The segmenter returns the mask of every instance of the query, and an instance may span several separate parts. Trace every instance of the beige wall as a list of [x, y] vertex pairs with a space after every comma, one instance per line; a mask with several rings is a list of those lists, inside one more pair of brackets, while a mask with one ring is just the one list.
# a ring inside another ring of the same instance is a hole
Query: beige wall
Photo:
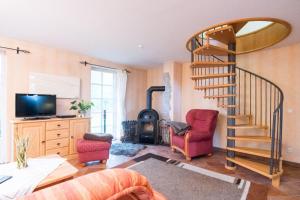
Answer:
[[[162, 66], [160, 67], [152, 68], [147, 70], [147, 88], [151, 87], [152, 86], [159, 86], [163, 84], [163, 68]], [[160, 115], [161, 117], [161, 111], [163, 110], [162, 106], [162, 98], [163, 96], [161, 92], [153, 92], [152, 97], [152, 108], [156, 110]], [[144, 91], [144, 100], [146, 103], [146, 91]]]
[[284, 94], [284, 110], [283, 133], [283, 158], [286, 160], [292, 161], [300, 163], [300, 124], [298, 119], [300, 112], [300, 43], [299, 43], [285, 47], [269, 49], [248, 54], [238, 56], [237, 61], [239, 66], [250, 70], [270, 80], [279, 86], [282, 90]]
[[217, 127], [214, 136], [213, 145], [216, 147], [225, 148], [226, 146], [226, 109], [222, 109], [217, 107], [217, 101], [215, 100], [204, 99], [204, 93], [200, 91], [192, 89], [194, 88], [194, 84], [190, 77], [192, 76], [192, 72], [190, 68], [190, 63], [184, 63], [182, 67], [182, 93], [181, 120], [185, 121], [185, 116], [187, 112], [191, 109], [211, 109], [218, 110], [220, 111], [219, 116]]
[[[8, 120], [14, 119], [15, 115], [15, 93], [27, 93], [29, 88], [29, 72], [36, 72], [77, 77], [81, 79], [81, 97], [88, 100], [90, 97], [90, 68], [80, 64], [79, 62], [85, 60], [97, 64], [119, 68], [121, 68], [123, 65], [93, 58], [66, 50], [53, 48], [37, 44], [1, 37], [0, 38], [1, 46], [16, 47], [18, 46], [31, 52], [30, 54], [25, 54], [21, 53], [17, 55], [15, 51], [6, 51], [8, 80], [8, 94], [7, 99], [8, 107], [7, 105]], [[146, 88], [146, 84], [147, 74], [146, 70], [133, 68], [126, 66], [131, 72], [128, 76], [127, 94], [126, 99], [127, 119], [136, 119], [138, 112], [145, 107], [145, 99], [144, 95]], [[58, 100], [58, 113], [64, 113], [68, 111], [70, 100]], [[10, 137], [11, 133], [9, 130], [8, 134]], [[8, 127], [10, 125], [8, 121]]]
[[146, 83], [147, 77], [147, 71], [145, 70], [135, 69], [131, 68], [130, 70], [131, 72], [128, 76], [127, 88], [126, 97], [126, 107], [127, 119], [132, 120], [136, 119], [139, 112], [146, 107], [146, 97], [147, 81]]
[[[284, 160], [300, 163], [300, 147], [299, 143], [300, 139], [300, 125], [297, 114], [300, 114], [300, 64], [300, 43], [290, 46], [279, 48], [268, 49], [244, 55], [239, 55], [237, 59], [238, 66], [247, 69], [264, 77], [274, 82], [283, 90], [285, 98], [284, 103], [283, 146], [283, 156]], [[220, 111], [219, 119], [214, 138], [214, 147], [226, 148], [226, 109], [218, 108], [216, 100], [203, 99], [204, 93], [193, 89], [193, 82], [190, 78], [191, 74], [189, 63], [182, 64], [181, 81], [181, 105], [181, 120], [185, 122], [185, 115], [187, 111], [193, 108], [215, 109]], [[163, 67], [152, 70], [148, 70], [148, 77], [162, 77]], [[156, 102], [156, 107], [159, 108], [159, 102]], [[251, 144], [252, 146], [257, 144]], [[261, 144], [259, 147], [263, 147]]]
[[[181, 120], [181, 90], [182, 68], [182, 64], [177, 62], [170, 61], [163, 64], [163, 66], [158, 67], [150, 69], [147, 70], [147, 87], [159, 85], [164, 85], [163, 80], [163, 74], [168, 73], [170, 77], [171, 93], [170, 105], [169, 116], [171, 120], [173, 120], [177, 121]], [[161, 116], [161, 112], [164, 110], [163, 107], [162, 100], [163, 102], [163, 93], [161, 92], [154, 92], [152, 97], [153, 105], [153, 109], [157, 110]]]

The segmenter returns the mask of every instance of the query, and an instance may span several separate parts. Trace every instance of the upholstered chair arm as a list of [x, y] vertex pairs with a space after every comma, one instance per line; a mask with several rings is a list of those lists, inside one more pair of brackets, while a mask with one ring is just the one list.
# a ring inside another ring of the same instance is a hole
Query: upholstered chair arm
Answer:
[[170, 138], [170, 145], [172, 146], [173, 145], [172, 140], [173, 136], [175, 135], [174, 131], [172, 127], [169, 128], [169, 132], [170, 136], [169, 134]]
[[171, 127], [169, 127], [170, 135], [171, 136], [175, 135], [174, 129]]

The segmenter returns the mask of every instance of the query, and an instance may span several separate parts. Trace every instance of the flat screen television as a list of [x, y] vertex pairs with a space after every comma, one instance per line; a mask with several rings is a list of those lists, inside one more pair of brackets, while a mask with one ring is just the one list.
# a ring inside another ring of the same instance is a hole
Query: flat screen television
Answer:
[[16, 94], [15, 109], [16, 113], [15, 114], [17, 118], [36, 118], [51, 117], [56, 115], [56, 95], [36, 94], [22, 94], [18, 93]]

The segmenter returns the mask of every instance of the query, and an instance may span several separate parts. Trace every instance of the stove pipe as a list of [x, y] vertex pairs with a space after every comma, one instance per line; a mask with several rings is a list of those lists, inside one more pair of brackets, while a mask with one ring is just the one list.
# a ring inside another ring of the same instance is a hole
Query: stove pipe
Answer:
[[150, 86], [152, 87], [148, 88], [147, 93], [147, 103], [146, 101], [147, 105], [147, 109], [152, 109], [152, 93], [155, 91], [165, 91], [165, 86]]

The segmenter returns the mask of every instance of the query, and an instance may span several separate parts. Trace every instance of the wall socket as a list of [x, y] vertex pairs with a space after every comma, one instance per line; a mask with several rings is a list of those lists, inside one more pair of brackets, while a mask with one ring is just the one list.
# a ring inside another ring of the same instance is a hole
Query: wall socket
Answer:
[[287, 149], [287, 153], [292, 153], [293, 150], [292, 147], [288, 147]]

